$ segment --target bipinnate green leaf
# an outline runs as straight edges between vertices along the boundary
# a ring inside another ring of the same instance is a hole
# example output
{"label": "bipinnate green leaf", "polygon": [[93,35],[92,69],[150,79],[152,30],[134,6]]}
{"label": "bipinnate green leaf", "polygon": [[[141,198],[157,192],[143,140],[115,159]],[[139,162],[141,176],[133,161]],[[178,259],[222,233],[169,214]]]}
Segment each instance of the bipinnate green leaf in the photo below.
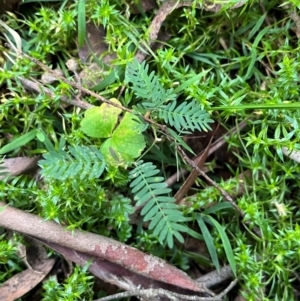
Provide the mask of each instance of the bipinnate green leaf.
{"label": "bipinnate green leaf", "polygon": [[136,168],[130,172],[130,179],[132,179],[130,186],[134,195],[134,200],[137,201],[137,205],[144,205],[144,206],[140,214],[144,216],[143,220],[146,222],[151,220],[149,227],[162,243],[167,243],[170,248],[172,248],[174,244],[174,236],[179,242],[183,243],[184,239],[181,233],[188,230],[186,226],[182,224],[186,219],[176,203],[173,197],[168,196],[168,194],[171,190],[164,181],[164,178],[156,175],[160,172],[151,162],[138,161],[136,164]]}
{"label": "bipinnate green leaf", "polygon": [[[100,107],[93,107],[87,110],[86,110],[84,119],[82,120],[81,125],[82,129],[88,136],[96,138],[107,138],[111,137],[113,131],[118,121],[118,117],[122,110],[104,102]],[[117,99],[113,98],[109,100],[117,104],[122,105]]]}
{"label": "bipinnate green leaf", "polygon": [[177,95],[173,93],[173,89],[165,90],[160,83],[158,78],[153,70],[148,76],[149,66],[145,61],[140,64],[137,59],[133,59],[133,61],[129,63],[126,67],[125,76],[125,82],[132,84],[131,88],[134,92],[137,97],[141,98],[145,101],[150,100],[156,107],[169,100],[175,100],[176,96]]}
{"label": "bipinnate green leaf", "polygon": [[48,153],[43,155],[44,159],[39,161],[39,165],[42,167],[41,174],[48,179],[53,179],[64,180],[68,178],[74,178],[78,177],[81,181],[85,179],[91,179],[100,177],[103,172],[105,167],[105,163],[104,159],[102,155],[96,147],[92,146],[77,146],[72,147],[72,146],[69,147],[69,151],[59,150],[51,151]]}
{"label": "bipinnate green leaf", "polygon": [[[153,71],[148,75],[149,67],[145,62],[140,63],[135,59],[126,66],[125,78],[125,82],[130,83],[130,87],[137,97],[144,100],[140,103],[136,104],[134,107],[135,110],[142,114],[149,112],[151,117],[155,119],[156,118],[163,119],[165,123],[176,129],[178,131],[189,130],[193,131],[197,130],[202,131],[206,131],[211,129],[209,123],[213,122],[208,113],[202,109],[200,103],[194,100],[189,102],[185,101],[178,105],[176,100],[177,96],[173,89],[165,90],[163,86],[160,83],[159,79]],[[176,90],[180,91],[187,86],[183,85]],[[191,83],[195,81],[194,78]]]}
{"label": "bipinnate green leaf", "polygon": [[107,139],[102,145],[100,149],[107,162],[110,164],[126,164],[130,162],[134,161],[134,159],[140,156],[142,152],[146,145],[145,142],[144,137],[141,133],[144,128],[144,124],[140,123],[135,115],[126,112],[120,123],[113,133],[111,138]]}
{"label": "bipinnate green leaf", "polygon": [[186,102],[181,103],[178,107],[176,101],[171,102],[166,105],[162,105],[158,108],[159,116],[162,119],[169,125],[174,127],[177,131],[186,130],[190,130],[194,131],[197,130],[202,131],[206,131],[211,129],[209,123],[213,123],[213,120],[209,118],[210,116],[205,110],[201,110],[201,106],[197,102],[193,100],[194,101]]}

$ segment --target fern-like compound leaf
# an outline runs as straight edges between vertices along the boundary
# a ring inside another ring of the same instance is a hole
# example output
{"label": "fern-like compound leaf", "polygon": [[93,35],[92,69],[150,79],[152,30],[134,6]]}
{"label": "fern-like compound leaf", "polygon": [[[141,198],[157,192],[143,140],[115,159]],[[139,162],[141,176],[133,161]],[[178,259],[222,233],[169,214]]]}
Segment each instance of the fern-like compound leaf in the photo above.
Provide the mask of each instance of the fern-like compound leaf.
{"label": "fern-like compound leaf", "polygon": [[160,171],[150,162],[138,161],[136,165],[135,169],[130,172],[130,179],[132,179],[130,186],[134,195],[134,200],[137,201],[137,205],[145,205],[140,213],[144,216],[143,221],[151,221],[148,228],[153,231],[154,234],[158,236],[159,240],[164,243],[166,242],[171,249],[174,243],[174,237],[183,243],[183,238],[180,232],[186,232],[187,228],[180,223],[185,221],[185,218],[180,210],[173,197],[169,197],[168,194],[171,190],[164,181],[164,177],[156,176]]}
{"label": "fern-like compound leaf", "polygon": [[44,159],[39,161],[39,165],[40,165],[42,169],[41,174],[45,177],[49,179],[55,179],[64,180],[71,177],[76,179],[77,177],[81,180],[86,179],[91,179],[100,177],[104,170],[105,166],[105,162],[102,155],[96,147],[92,146],[77,146],[72,147],[71,145],[69,148],[69,152],[62,150],[52,151],[44,155]]}
{"label": "fern-like compound leaf", "polygon": [[206,131],[211,128],[208,124],[213,122],[209,115],[205,110],[201,110],[200,105],[195,101],[188,102],[184,102],[177,107],[176,106],[176,101],[171,102],[166,105],[163,105],[158,108],[159,118],[164,120],[168,125],[175,127],[176,131],[186,130],[190,130],[192,131],[197,130],[202,131]]}
{"label": "fern-like compound leaf", "polygon": [[161,85],[158,78],[153,71],[148,75],[149,65],[145,64],[145,60],[141,65],[135,58],[132,62],[127,65],[125,75],[125,81],[132,84],[132,89],[137,97],[141,98],[145,100],[152,100],[149,102],[142,103],[149,107],[154,108],[158,106],[166,101],[175,99],[176,95],[172,92],[172,88],[166,91]]}
{"label": "fern-like compound leaf", "polygon": [[143,99],[143,102],[136,105],[135,110],[141,114],[145,114],[146,112],[150,112],[151,116],[158,113],[159,119],[163,119],[166,123],[173,127],[178,131],[188,130],[195,131],[193,130],[206,131],[210,128],[209,124],[213,121],[205,110],[202,110],[200,105],[197,101],[186,102],[186,101],[177,106],[176,99],[177,95],[175,94],[173,89],[165,90],[160,83],[158,78],[152,71],[148,76],[149,65],[146,65],[145,61],[141,64],[135,59],[127,65],[125,75],[125,81],[132,84],[131,88],[134,92],[136,96]]}

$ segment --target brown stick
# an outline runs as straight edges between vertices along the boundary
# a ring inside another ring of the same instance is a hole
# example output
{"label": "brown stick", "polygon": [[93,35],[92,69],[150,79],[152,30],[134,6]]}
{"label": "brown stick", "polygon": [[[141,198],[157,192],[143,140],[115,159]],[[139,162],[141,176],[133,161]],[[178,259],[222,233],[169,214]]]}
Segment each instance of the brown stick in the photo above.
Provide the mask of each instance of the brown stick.
{"label": "brown stick", "polygon": [[98,259],[107,260],[136,273],[152,279],[158,280],[164,283],[168,283],[181,288],[197,292],[211,292],[202,285],[194,281],[185,273],[170,265],[163,260],[154,256],[146,254],[134,248],[109,238],[99,235],[87,232],[83,232],[78,230],[69,231],[52,221],[45,221],[41,218],[37,216],[9,206],[0,201],[0,226],[49,242],[77,251],[90,255],[90,257],[97,257]]}
{"label": "brown stick", "polygon": [[[188,177],[184,182],[183,184],[177,192],[174,197],[175,198],[177,203],[181,202],[180,201],[185,195],[194,183],[198,176],[198,172],[196,170],[192,170]],[[216,131],[219,127],[219,124],[214,131],[212,135],[208,144],[203,153],[195,162],[198,168],[202,169],[208,155],[210,147]]]}
{"label": "brown stick", "polygon": [[[23,84],[25,88],[35,92],[38,93],[44,93],[49,96],[54,97],[55,95],[51,90],[45,87],[41,84],[38,82],[36,82],[20,77],[17,79]],[[92,107],[94,106],[84,101],[78,100],[69,99],[68,97],[62,95],[60,98],[61,101],[67,104],[75,106],[83,109],[87,109]]]}

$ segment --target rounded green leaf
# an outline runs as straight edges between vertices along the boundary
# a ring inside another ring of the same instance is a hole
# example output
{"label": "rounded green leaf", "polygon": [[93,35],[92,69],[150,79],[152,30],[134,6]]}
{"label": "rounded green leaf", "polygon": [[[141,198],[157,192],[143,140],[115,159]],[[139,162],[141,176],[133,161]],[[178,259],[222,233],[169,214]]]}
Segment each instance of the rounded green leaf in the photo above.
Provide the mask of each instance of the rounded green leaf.
{"label": "rounded green leaf", "polygon": [[134,114],[126,113],[119,125],[113,133],[111,138],[105,141],[100,148],[103,155],[108,163],[113,165],[118,164],[122,165],[131,162],[140,155],[143,150],[146,146],[144,138],[141,132],[144,126],[136,121]]}
{"label": "rounded green leaf", "polygon": [[[118,120],[118,117],[122,110],[111,105],[104,103],[99,107],[93,107],[89,109],[85,112],[85,118],[81,121],[81,125],[82,129],[88,136],[96,138],[110,138]],[[109,100],[117,104],[122,105],[117,99],[113,98]]]}
{"label": "rounded green leaf", "polygon": [[127,112],[117,128],[114,132],[112,138],[113,142],[116,147],[118,152],[120,152],[122,157],[124,161],[129,162],[127,161],[132,161],[136,158],[141,155],[141,153],[146,146],[145,142],[144,137],[141,133],[142,129],[144,128],[143,124],[138,123],[135,119],[134,115]]}
{"label": "rounded green leaf", "polygon": [[121,154],[117,152],[115,144],[114,146],[111,138],[109,138],[101,145],[100,150],[108,165],[121,165],[124,163],[121,158]]}

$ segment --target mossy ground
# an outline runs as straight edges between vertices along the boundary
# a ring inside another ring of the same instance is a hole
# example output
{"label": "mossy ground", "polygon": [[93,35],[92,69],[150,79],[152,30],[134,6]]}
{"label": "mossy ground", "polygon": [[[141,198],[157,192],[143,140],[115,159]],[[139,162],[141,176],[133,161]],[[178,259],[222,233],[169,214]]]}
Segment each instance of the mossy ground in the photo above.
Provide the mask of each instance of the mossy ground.
{"label": "mossy ground", "polygon": [[[214,5],[197,1],[173,10],[161,26],[157,40],[164,42],[146,47],[154,28],[149,27],[162,4],[159,0],[148,12],[137,1],[91,0],[85,1],[24,1],[19,10],[1,16],[8,28],[2,27],[2,68],[0,72],[1,94],[0,116],[1,120],[1,148],[13,139],[37,130],[35,138],[4,155],[8,157],[44,155],[50,148],[61,149],[66,146],[87,145],[100,146],[103,141],[85,136],[80,126],[85,111],[75,106],[60,105],[62,95],[75,99],[79,92],[62,82],[47,82],[43,85],[52,92],[52,97],[26,89],[19,78],[39,80],[45,71],[26,58],[12,56],[4,45],[9,41],[16,45],[15,31],[21,38],[22,49],[53,69],[61,69],[64,77],[77,79],[65,64],[72,56],[86,73],[80,80],[88,82],[87,73],[97,74],[96,83],[89,87],[107,99],[118,98],[122,105],[129,108],[141,103],[130,89],[123,90],[125,69],[139,50],[147,51],[146,59],[150,70],[158,76],[161,85],[167,90],[188,82],[177,98],[179,102],[196,100],[210,115],[216,124],[220,124],[216,139],[237,126],[237,131],[227,139],[227,144],[207,160],[208,175],[222,188],[230,194],[243,213],[243,218],[227,207],[207,213],[224,228],[233,250],[239,281],[234,293],[223,300],[234,300],[235,295],[242,294],[246,300],[299,300],[300,237],[299,220],[299,163],[284,155],[283,148],[296,151],[300,149],[299,109],[300,33],[299,1],[245,1],[234,8],[238,1],[220,1]],[[19,208],[68,224],[71,229],[80,228],[102,234],[120,240],[166,259],[189,272],[195,263],[208,272],[213,266],[209,256],[204,259],[181,243],[172,249],[160,245],[158,238],[140,224],[131,226],[129,214],[132,210],[132,195],[129,186],[129,171],[133,167],[115,166],[109,168],[99,182],[92,180],[78,180],[75,186],[71,180],[53,180],[46,191],[36,176],[22,176],[0,184],[1,199]],[[41,300],[95,300],[99,292],[93,291],[91,279],[77,267],[62,286],[50,278],[41,289]],[[148,151],[142,160],[155,164],[166,180],[177,170],[186,166],[173,145],[166,141],[162,132],[149,129],[144,133]],[[182,210],[185,215],[194,218],[207,207],[225,202],[220,192],[199,178],[193,186]],[[0,246],[0,283],[26,268],[16,254],[17,242],[23,239],[17,234],[13,240],[3,228]],[[221,232],[204,218],[214,243],[213,247],[221,264],[227,264],[229,259]],[[212,132],[191,133],[197,137],[195,144],[202,150],[207,146]],[[81,95],[80,100],[99,106],[99,101],[90,95]],[[86,34],[85,23],[95,24],[96,33]],[[182,184],[182,180],[172,187],[175,193]],[[93,59],[96,69],[87,69]],[[248,175],[242,184],[239,180],[242,174]],[[255,232],[256,227],[261,232],[260,238]],[[80,48],[86,37],[89,42]],[[75,289],[80,285],[80,295]]]}

